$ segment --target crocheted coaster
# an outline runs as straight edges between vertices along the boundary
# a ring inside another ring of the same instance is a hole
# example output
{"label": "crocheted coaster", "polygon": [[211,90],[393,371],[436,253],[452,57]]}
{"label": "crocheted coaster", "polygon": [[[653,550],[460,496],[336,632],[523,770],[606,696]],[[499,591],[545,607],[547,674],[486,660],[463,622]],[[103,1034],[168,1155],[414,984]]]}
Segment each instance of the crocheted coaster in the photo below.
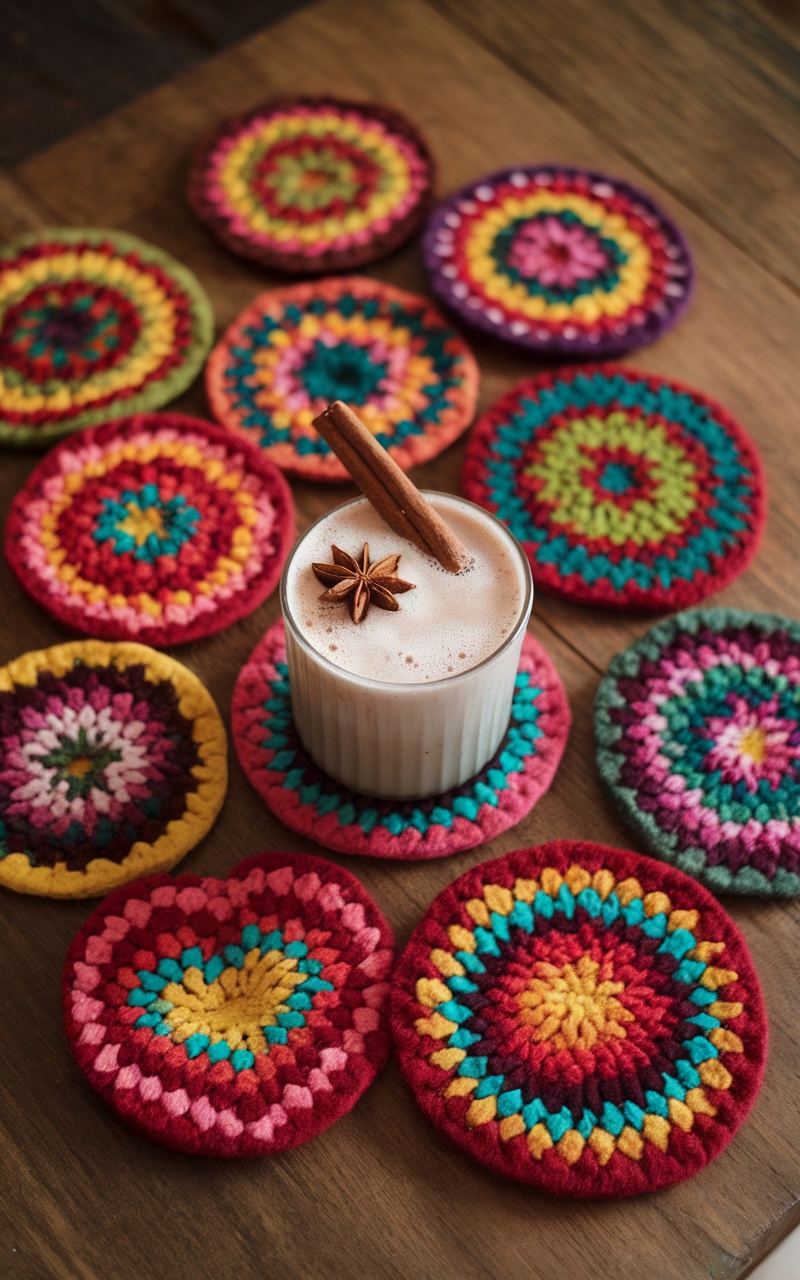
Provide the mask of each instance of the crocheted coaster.
{"label": "crocheted coaster", "polygon": [[683,613],[658,625],[612,661],[598,691],[595,708],[598,768],[618,807],[654,854],[682,868],[717,891],[789,896],[800,893],[800,623],[770,615],[718,609]]}
{"label": "crocheted coaster", "polygon": [[144,645],[87,640],[29,653],[0,668],[0,884],[17,891],[59,898],[95,897],[140,875],[172,867],[206,835],[221,807],[227,787],[227,753],[225,729],[207,688],[186,667]]}
{"label": "crocheted coaster", "polygon": [[420,223],[428,207],[434,165],[424,140],[406,118],[384,107],[324,97],[278,98],[228,122],[197,150],[189,184],[189,199],[195,213],[230,250],[270,267],[297,274],[321,274],[328,271],[352,269],[386,255],[406,241]]}
{"label": "crocheted coaster", "polygon": [[135,416],[79,433],[48,452],[13,502],[6,526],[5,555],[22,584],[38,603],[60,620],[82,632],[113,639],[136,638],[158,645],[181,643],[209,635],[255,609],[274,588],[295,533],[292,496],[282,475],[257,449],[208,422],[174,413]]}
{"label": "crocheted coaster", "polygon": [[674,323],[688,303],[693,281],[693,266],[686,243],[677,228],[648,196],[629,184],[596,172],[553,166],[507,169],[470,184],[440,206],[431,217],[422,246],[433,291],[467,324],[520,347],[568,357],[615,356],[650,343]]}
{"label": "crocheted coaster", "polygon": [[469,442],[462,480],[463,494],[501,517],[527,550],[537,588],[588,604],[651,610],[674,609],[694,603],[725,586],[747,566],[757,549],[766,516],[762,468],[754,445],[730,414],[709,398],[674,382],[613,365],[552,371],[516,385],[479,420]]}
{"label": "crocheted coaster", "polygon": [[24,237],[7,246],[0,256],[0,443],[21,446],[45,444],[75,429],[129,413],[158,408],[183,392],[196,377],[213,342],[213,316],[210,302],[194,275],[166,253],[132,236],[105,230],[59,229]]}
{"label": "crocheted coaster", "polygon": [[263,294],[235,321],[213,351],[206,368],[207,393],[213,413],[220,422],[261,445],[275,463],[288,473],[314,480],[343,481],[352,478],[311,424],[332,400],[341,399],[354,406],[379,441],[404,470],[435,457],[466,429],[474,414],[478,384],[478,367],[468,348],[428,300],[365,277],[352,276],[299,285]]}
{"label": "crocheted coaster", "polygon": [[743,937],[712,895],[678,871],[635,854],[585,842],[559,841],[512,853],[469,870],[436,898],[401,956],[392,981],[392,1028],[403,1072],[421,1108],[438,1129],[482,1164],[512,1179],[565,1195],[620,1197],[660,1189],[697,1173],[724,1149],[747,1114],[760,1087],[766,1053],[767,1023],[760,987]]}
{"label": "crocheted coaster", "polygon": [[292,721],[283,621],[279,619],[267,632],[238,676],[232,702],[232,732],[239,760],[252,785],[278,819],[294,831],[336,852],[376,857],[415,860],[442,857],[480,845],[518,823],[549,788],[563,754],[572,720],[562,682],[542,646],[528,633],[524,639],[508,732],[497,754],[475,778],[448,793],[419,800],[382,800],[357,793],[339,784],[317,768],[301,744]]}
{"label": "crocheted coaster", "polygon": [[109,896],[89,918],[68,952],[62,989],[67,1036],[82,1073],[119,1116],[145,1135],[179,1151],[218,1156],[270,1155],[307,1142],[350,1110],[387,1061],[390,1041],[386,1008],[394,942],[389,925],[367,892],[351,874],[321,858],[273,852],[239,862],[226,879],[153,875]]}

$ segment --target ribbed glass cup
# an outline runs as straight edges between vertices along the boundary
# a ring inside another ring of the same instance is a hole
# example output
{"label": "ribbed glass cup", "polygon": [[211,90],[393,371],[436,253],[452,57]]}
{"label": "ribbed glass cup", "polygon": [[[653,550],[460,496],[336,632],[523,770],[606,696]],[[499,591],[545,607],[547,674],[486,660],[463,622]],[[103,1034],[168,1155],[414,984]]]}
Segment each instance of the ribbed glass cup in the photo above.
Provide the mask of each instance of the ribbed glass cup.
{"label": "ribbed glass cup", "polygon": [[280,592],[284,621],[293,719],[301,742],[315,763],[334,779],[360,793],[394,799],[421,798],[457,787],[478,773],[495,754],[508,727],[521,647],[533,602],[533,584],[528,560],[520,544],[500,521],[480,507],[451,495],[425,494],[438,507],[437,498],[468,509],[510,547],[518,561],[523,586],[519,614],[511,630],[498,638],[497,649],[474,667],[439,680],[417,683],[390,683],[356,675],[334,664],[311,646],[299,628],[287,600],[287,581],[295,557],[304,555],[303,547],[310,530],[298,541],[284,567]]}

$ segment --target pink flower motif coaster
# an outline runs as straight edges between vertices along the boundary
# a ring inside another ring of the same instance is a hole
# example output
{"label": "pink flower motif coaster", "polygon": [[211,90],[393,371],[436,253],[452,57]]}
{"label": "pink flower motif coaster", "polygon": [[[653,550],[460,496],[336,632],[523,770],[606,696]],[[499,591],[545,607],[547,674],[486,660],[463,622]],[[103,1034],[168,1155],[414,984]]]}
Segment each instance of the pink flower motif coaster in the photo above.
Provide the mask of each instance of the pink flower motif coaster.
{"label": "pink flower motif coaster", "polygon": [[385,1064],[389,1049],[386,1003],[394,944],[390,926],[358,880],[348,872],[318,857],[272,852],[241,861],[226,879],[193,875],[147,877],[111,894],[91,915],[72,944],[65,965],[62,990],[67,1038],[82,1073],[113,1110],[141,1133],[181,1152],[221,1156],[272,1155],[309,1141],[351,1109]]}
{"label": "pink flower motif coaster", "polygon": [[690,299],[695,271],[683,235],[654,200],[638,188],[602,173],[554,165],[539,165],[503,170],[474,181],[444,201],[433,213],[423,238],[423,254],[433,292],[463,323],[522,349],[565,358],[610,358],[653,342],[677,321]]}
{"label": "pink flower motif coaster", "polygon": [[381,800],[349,790],[318,769],[301,744],[292,721],[283,621],[279,619],[267,632],[238,677],[233,696],[232,727],[239,760],[252,785],[281,823],[335,852],[404,860],[418,860],[442,857],[481,845],[519,822],[549,788],[563,754],[572,720],[562,682],[543,647],[529,634],[524,639],[508,731],[496,755],[476,777],[444,794],[419,800]]}

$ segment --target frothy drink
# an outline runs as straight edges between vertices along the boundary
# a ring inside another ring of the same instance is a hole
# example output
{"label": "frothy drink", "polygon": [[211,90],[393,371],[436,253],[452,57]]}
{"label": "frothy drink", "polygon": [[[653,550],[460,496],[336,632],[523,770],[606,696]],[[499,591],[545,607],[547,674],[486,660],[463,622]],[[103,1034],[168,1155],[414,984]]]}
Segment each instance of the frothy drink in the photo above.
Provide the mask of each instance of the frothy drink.
{"label": "frothy drink", "polygon": [[[530,569],[520,546],[499,521],[479,507],[450,495],[425,495],[472,555],[470,568],[451,574],[410,542],[394,533],[365,498],[343,505],[318,521],[297,544],[285,567],[281,586],[294,721],[302,742],[318,765],[339,781],[363,793],[398,798],[440,793],[476,775],[498,748],[508,723],[520,648],[532,601]],[[365,542],[372,563],[394,553],[401,556],[395,575],[415,585],[396,597],[399,608],[392,612],[371,605],[364,620],[354,625],[347,604],[321,601],[325,588],[310,569],[313,562],[331,564],[334,545],[360,561]]]}

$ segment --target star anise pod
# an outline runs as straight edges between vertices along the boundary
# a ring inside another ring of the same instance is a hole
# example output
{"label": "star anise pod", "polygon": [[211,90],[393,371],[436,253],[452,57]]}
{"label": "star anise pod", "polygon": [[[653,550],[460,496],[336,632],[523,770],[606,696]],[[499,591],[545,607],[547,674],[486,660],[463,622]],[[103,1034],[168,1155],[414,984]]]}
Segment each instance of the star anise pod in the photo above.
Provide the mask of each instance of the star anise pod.
{"label": "star anise pod", "polygon": [[364,543],[360,563],[348,553],[332,544],[333,564],[313,563],[312,568],[319,581],[329,588],[319,598],[324,601],[339,602],[349,599],[351,617],[354,623],[360,623],[367,614],[370,603],[388,611],[396,611],[400,608],[394,596],[413,589],[415,585],[396,576],[401,554],[391,554],[370,565],[368,544]]}

